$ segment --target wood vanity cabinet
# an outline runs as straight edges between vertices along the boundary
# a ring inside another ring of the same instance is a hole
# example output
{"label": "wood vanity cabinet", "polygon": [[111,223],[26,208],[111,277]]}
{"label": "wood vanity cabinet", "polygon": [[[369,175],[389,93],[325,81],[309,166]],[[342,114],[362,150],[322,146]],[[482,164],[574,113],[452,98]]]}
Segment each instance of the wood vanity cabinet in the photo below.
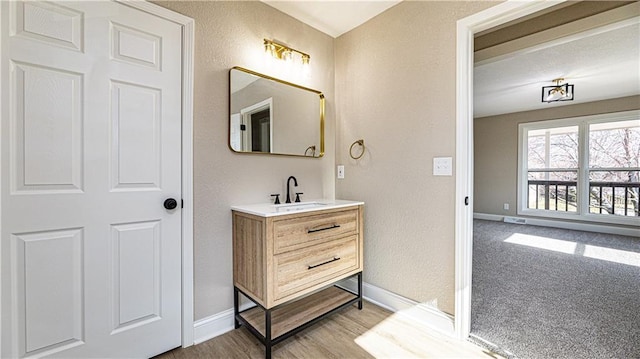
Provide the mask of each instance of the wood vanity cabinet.
{"label": "wood vanity cabinet", "polygon": [[[236,328],[242,323],[265,344],[267,359],[271,353],[271,346],[314,323],[324,316],[355,303],[362,307],[363,233],[363,205],[265,217],[233,210],[233,273]],[[332,286],[337,282],[350,276],[358,276],[358,292]],[[239,311],[238,292],[242,294],[258,305],[248,310]]]}

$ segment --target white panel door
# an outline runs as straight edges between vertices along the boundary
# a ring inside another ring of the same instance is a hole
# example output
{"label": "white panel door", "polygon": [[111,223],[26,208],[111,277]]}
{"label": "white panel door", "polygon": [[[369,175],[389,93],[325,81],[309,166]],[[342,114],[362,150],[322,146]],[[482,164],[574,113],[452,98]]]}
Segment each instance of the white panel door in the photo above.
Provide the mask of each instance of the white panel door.
{"label": "white panel door", "polygon": [[[1,148],[1,213],[2,327],[1,357],[149,357],[181,345],[181,50],[181,26],[120,3],[101,1],[27,2],[1,2],[2,99]],[[176,198],[178,207],[167,210],[163,204],[166,198]]]}

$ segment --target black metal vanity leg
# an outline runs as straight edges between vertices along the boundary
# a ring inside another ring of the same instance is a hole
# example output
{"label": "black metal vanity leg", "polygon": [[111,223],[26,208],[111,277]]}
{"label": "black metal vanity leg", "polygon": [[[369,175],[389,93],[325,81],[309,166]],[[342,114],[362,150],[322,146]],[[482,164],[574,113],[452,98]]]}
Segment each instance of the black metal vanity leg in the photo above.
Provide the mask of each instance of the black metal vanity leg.
{"label": "black metal vanity leg", "polygon": [[271,310],[266,308],[265,313],[265,358],[267,359],[271,359],[272,350],[271,333]]}
{"label": "black metal vanity leg", "polygon": [[237,318],[239,314],[239,293],[238,289],[234,285],[234,323],[235,329],[237,329],[241,326]]}
{"label": "black metal vanity leg", "polygon": [[358,309],[361,310],[362,310],[363,306],[362,285],[362,272],[360,272],[357,277],[358,277]]}

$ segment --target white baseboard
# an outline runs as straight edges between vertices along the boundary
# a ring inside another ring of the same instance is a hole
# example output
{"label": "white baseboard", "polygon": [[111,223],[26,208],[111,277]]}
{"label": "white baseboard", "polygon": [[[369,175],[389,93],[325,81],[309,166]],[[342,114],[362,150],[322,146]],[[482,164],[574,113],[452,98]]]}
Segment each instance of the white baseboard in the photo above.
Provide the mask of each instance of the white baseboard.
{"label": "white baseboard", "polygon": [[[213,315],[196,321],[194,323],[194,344],[198,344],[228,332],[234,329],[234,309],[232,308]],[[253,303],[244,303],[240,305],[240,312],[255,306]]]}
{"label": "white baseboard", "polygon": [[234,329],[234,311],[233,308],[199,320],[194,322],[194,344],[198,344],[223,334]]}
{"label": "white baseboard", "polygon": [[[452,337],[455,335],[454,328],[454,321],[452,316],[426,304],[419,303],[383,289],[367,283],[363,283],[363,297],[370,302],[393,312],[401,314],[433,329]],[[234,329],[234,312],[232,308],[211,316],[198,320],[194,324],[194,344],[198,344],[230,331]],[[357,290],[357,283],[355,279],[349,279],[339,283],[346,288],[355,291]],[[241,306],[242,311],[250,306]]]}
{"label": "white baseboard", "polygon": [[479,213],[475,213],[474,211],[473,216],[473,218],[476,219],[486,220],[495,221],[503,221],[504,217],[505,216],[492,214]]}
{"label": "white baseboard", "polygon": [[[526,219],[526,224],[531,225],[567,229],[600,233],[604,233],[637,237],[638,237],[638,229],[620,227],[600,224],[583,223],[570,221],[554,220],[550,220],[528,217],[519,217]],[[474,213],[474,219],[478,219],[496,221],[504,221],[504,216],[500,215],[480,213]]]}

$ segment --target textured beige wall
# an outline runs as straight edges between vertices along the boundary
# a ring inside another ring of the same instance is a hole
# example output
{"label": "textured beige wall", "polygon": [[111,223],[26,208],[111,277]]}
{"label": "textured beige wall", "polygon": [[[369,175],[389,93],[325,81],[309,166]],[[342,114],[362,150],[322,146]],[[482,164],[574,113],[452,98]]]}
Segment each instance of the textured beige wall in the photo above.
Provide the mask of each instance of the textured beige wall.
{"label": "textured beige wall", "polygon": [[[332,38],[262,3],[255,1],[224,2],[218,1],[178,1],[156,3],[192,18],[195,22],[194,145],[194,204],[195,320],[227,310],[233,306],[231,232],[231,205],[270,201],[269,193],[285,193],[285,181],[290,174],[296,176],[299,183],[298,192],[304,192],[304,198],[333,198],[335,189],[334,176],[334,103],[334,54]],[[229,69],[234,66],[240,66],[322,91],[327,98],[326,145],[328,156],[318,159],[233,153],[228,147],[229,112],[228,107]],[[275,39],[311,55],[311,78],[304,80],[268,65],[264,58],[263,38]]]}
{"label": "textured beige wall", "polygon": [[[336,181],[336,197],[365,201],[365,281],[416,301],[431,304],[448,313],[454,312],[454,211],[455,177],[436,177],[432,175],[432,160],[434,156],[455,156],[455,101],[456,21],[496,4],[496,2],[436,1],[405,1],[336,40],[336,109],[337,131],[336,162],[346,166],[346,179]],[[368,151],[358,162],[348,157],[351,142],[363,138]]]}
{"label": "textured beige wall", "polygon": [[[516,215],[517,205],[517,164],[518,124],[522,123],[590,115],[640,109],[640,95],[622,98],[572,105],[555,107],[550,109],[522,112],[474,119],[474,212],[501,215]],[[510,210],[503,210],[503,203],[510,203]]]}

